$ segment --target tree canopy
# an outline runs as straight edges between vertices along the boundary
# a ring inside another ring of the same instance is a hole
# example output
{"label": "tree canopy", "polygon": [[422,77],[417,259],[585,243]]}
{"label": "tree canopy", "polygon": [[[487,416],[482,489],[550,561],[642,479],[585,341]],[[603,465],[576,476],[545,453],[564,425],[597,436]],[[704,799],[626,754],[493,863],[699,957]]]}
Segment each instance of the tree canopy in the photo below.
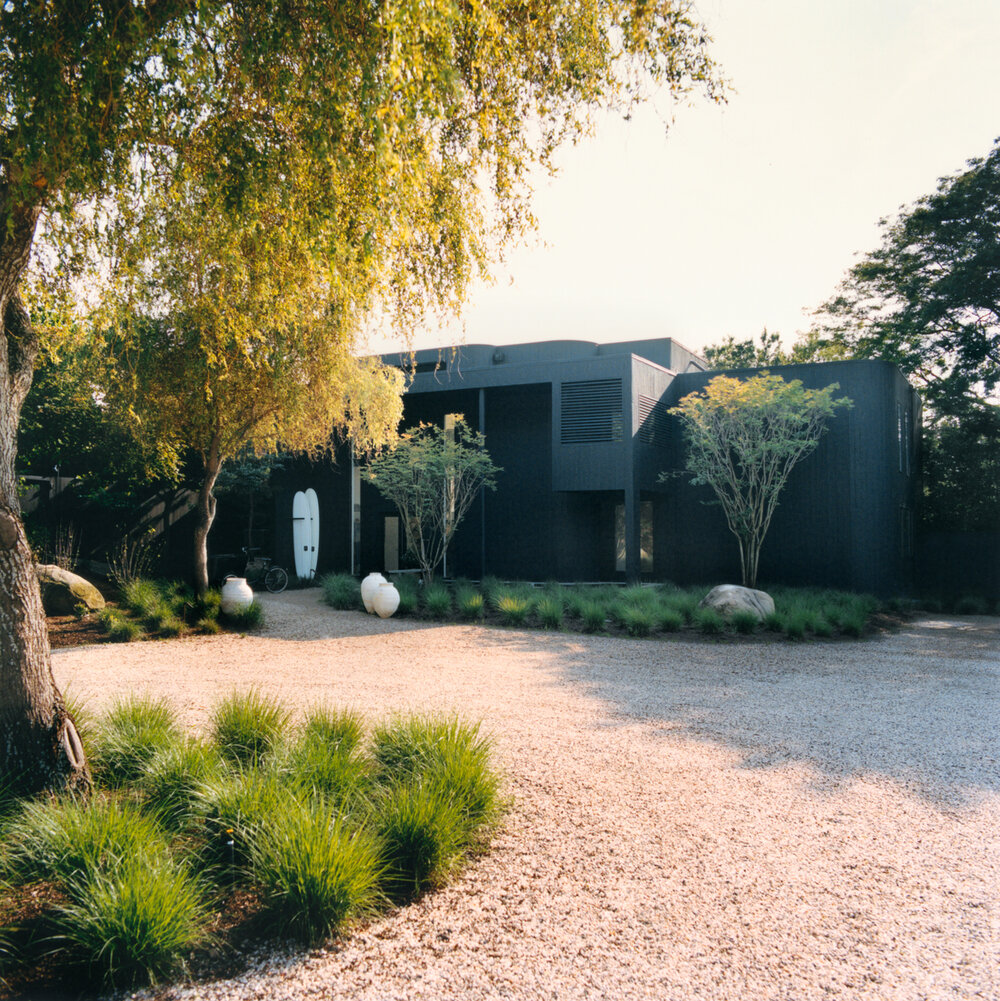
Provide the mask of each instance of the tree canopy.
{"label": "tree canopy", "polygon": [[425,583],[430,583],[447,550],[457,528],[482,489],[495,489],[496,474],[502,471],[492,461],[486,449],[484,435],[471,430],[462,415],[448,415],[445,428],[423,423],[404,432],[393,447],[375,458],[365,467],[364,475],[386,498],[396,505],[405,529],[407,550],[420,565]]}
{"label": "tree canopy", "polygon": [[805,389],[799,380],[786,381],[779,376],[765,372],[746,380],[719,375],[710,381],[704,391],[686,395],[671,412],[681,420],[687,445],[686,470],[692,475],[691,484],[711,486],[723,511],[729,528],[738,539],[743,585],[755,588],[761,548],[782,491],[794,466],[816,448],[826,425],[837,409],[852,405],[848,397],[834,399],[835,383],[821,390]]}
{"label": "tree canopy", "polygon": [[[300,262],[307,287],[324,293],[297,323],[319,338],[323,318],[344,347],[366,309],[385,304],[403,331],[427,308],[453,309],[494,250],[530,223],[530,171],[549,162],[558,144],[579,134],[595,107],[627,106],[654,85],[678,97],[696,88],[721,98],[719,75],[707,53],[708,37],[686,0],[625,0],[621,3],[404,0],[287,4],[257,0],[8,0],[0,8],[0,378],[0,726],[1,766],[44,784],[85,773],[72,726],[52,681],[40,599],[18,510],[15,469],[17,423],[38,354],[38,337],[18,292],[41,222],[38,268],[72,271],[99,252],[110,257],[92,272],[155,306],[157,227],[197,224],[189,211],[166,219],[154,210],[176,194],[185,206],[203,205],[206,228],[192,244],[201,251],[213,233],[243,248],[256,239],[262,252],[241,257],[258,264],[222,273],[241,258],[225,258],[219,245],[189,261],[192,285],[230,289],[212,324],[197,323],[167,302],[143,316],[142,337],[127,347],[136,355],[211,331],[199,348],[206,365],[192,376],[203,388],[208,365],[222,372],[232,357],[246,369],[267,353],[269,370],[278,371],[287,357],[260,336],[285,337],[302,300],[267,282],[267,253],[273,248],[283,263]],[[260,302],[261,287],[274,295],[274,323],[243,322],[240,291]],[[199,301],[198,317],[211,315],[211,291]]]}
{"label": "tree canopy", "polygon": [[985,158],[970,160],[965,171],[941,180],[936,191],[903,208],[895,218],[881,220],[882,244],[851,268],[836,295],[823,308],[821,334],[828,340],[845,345],[855,357],[882,357],[895,363],[919,385],[934,417],[960,416],[995,404],[1000,386],[1000,142]]}

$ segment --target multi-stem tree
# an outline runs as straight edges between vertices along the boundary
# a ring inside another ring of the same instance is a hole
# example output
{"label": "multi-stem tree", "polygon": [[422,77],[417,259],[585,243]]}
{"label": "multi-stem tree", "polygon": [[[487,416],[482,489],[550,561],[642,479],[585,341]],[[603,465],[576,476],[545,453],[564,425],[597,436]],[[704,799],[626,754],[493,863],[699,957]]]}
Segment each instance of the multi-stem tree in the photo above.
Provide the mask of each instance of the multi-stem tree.
{"label": "multi-stem tree", "polygon": [[492,461],[486,449],[484,436],[470,429],[461,415],[449,415],[445,429],[425,422],[404,432],[394,446],[372,460],[365,468],[364,475],[385,497],[396,505],[405,529],[407,552],[419,563],[425,584],[430,584],[458,527],[482,489],[495,489],[496,474],[501,471]]}
{"label": "multi-stem tree", "polygon": [[729,528],[738,539],[743,585],[756,587],[760,552],[781,493],[794,466],[815,449],[827,423],[838,408],[852,405],[848,398],[833,399],[837,383],[820,390],[805,389],[799,380],[788,381],[766,372],[745,380],[720,375],[711,380],[703,392],[686,395],[671,412],[680,418],[687,442],[686,469],[692,475],[691,484],[711,486],[722,508]]}

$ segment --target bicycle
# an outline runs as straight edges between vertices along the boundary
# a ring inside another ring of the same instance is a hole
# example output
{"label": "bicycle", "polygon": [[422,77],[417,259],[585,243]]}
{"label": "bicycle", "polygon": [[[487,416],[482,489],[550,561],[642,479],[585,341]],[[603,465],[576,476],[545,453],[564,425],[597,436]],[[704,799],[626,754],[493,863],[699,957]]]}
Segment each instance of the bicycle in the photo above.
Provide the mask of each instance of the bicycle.
{"label": "bicycle", "polygon": [[[242,552],[246,555],[247,559],[244,575],[247,582],[252,588],[262,585],[269,593],[281,593],[286,589],[289,578],[287,571],[282,567],[274,564],[271,558],[252,555],[260,551],[258,547],[242,547]],[[236,575],[227,575],[227,579]]]}

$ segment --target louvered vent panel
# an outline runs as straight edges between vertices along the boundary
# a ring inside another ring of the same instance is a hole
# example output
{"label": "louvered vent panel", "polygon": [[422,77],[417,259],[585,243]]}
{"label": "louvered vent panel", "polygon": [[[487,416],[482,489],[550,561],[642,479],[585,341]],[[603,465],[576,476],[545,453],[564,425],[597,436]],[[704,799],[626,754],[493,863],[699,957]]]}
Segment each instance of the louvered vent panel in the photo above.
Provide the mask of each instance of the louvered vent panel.
{"label": "louvered vent panel", "polygon": [[639,431],[638,436],[642,442],[658,447],[664,448],[668,447],[671,437],[671,425],[670,418],[665,409],[657,400],[640,394],[638,400]]}
{"label": "louvered vent panel", "polygon": [[623,441],[622,379],[611,379],[561,383],[561,444],[580,444]]}

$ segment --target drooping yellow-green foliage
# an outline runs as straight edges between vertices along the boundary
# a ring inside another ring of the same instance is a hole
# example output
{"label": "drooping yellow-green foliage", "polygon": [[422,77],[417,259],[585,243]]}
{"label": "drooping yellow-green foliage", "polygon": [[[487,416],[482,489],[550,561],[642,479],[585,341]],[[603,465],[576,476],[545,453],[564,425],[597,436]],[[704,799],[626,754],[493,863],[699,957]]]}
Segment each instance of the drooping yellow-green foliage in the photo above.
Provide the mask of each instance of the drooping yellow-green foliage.
{"label": "drooping yellow-green foliage", "polygon": [[703,392],[687,394],[672,411],[682,422],[687,445],[686,466],[694,484],[711,486],[723,510],[728,526],[739,542],[743,585],[756,587],[760,551],[780,495],[795,464],[815,449],[828,421],[839,408],[852,406],[848,397],[834,399],[835,383],[820,390],[805,389],[799,380],[785,381],[781,376],[764,373],[745,380],[724,376],[713,377]]}
{"label": "drooping yellow-green foliage", "polygon": [[[85,764],[51,749],[73,745],[49,668],[41,606],[18,510],[14,469],[17,422],[37,355],[38,339],[18,292],[42,219],[39,270],[85,274],[87,299],[110,305],[100,326],[114,332],[116,374],[126,389],[143,384],[142,360],[148,357],[165,379],[157,391],[161,414],[196,412],[177,388],[182,381],[211,403],[225,399],[238,409],[251,395],[266,415],[250,436],[256,446],[303,445],[308,408],[326,404],[316,426],[323,435],[337,422],[378,432],[387,375],[375,369],[372,380],[348,361],[360,318],[377,303],[405,330],[427,309],[453,309],[498,247],[529,224],[530,171],[585,127],[594,108],[629,104],[657,86],[678,97],[696,89],[721,97],[717,71],[707,54],[707,37],[687,0],[351,0],[289,4],[267,0],[10,0],[0,6],[0,499],[0,688],[4,755],[0,767],[48,785],[85,772]],[[214,510],[210,487],[224,452],[222,431],[209,440],[201,506],[203,530]],[[227,435],[247,426],[226,410]]]}

